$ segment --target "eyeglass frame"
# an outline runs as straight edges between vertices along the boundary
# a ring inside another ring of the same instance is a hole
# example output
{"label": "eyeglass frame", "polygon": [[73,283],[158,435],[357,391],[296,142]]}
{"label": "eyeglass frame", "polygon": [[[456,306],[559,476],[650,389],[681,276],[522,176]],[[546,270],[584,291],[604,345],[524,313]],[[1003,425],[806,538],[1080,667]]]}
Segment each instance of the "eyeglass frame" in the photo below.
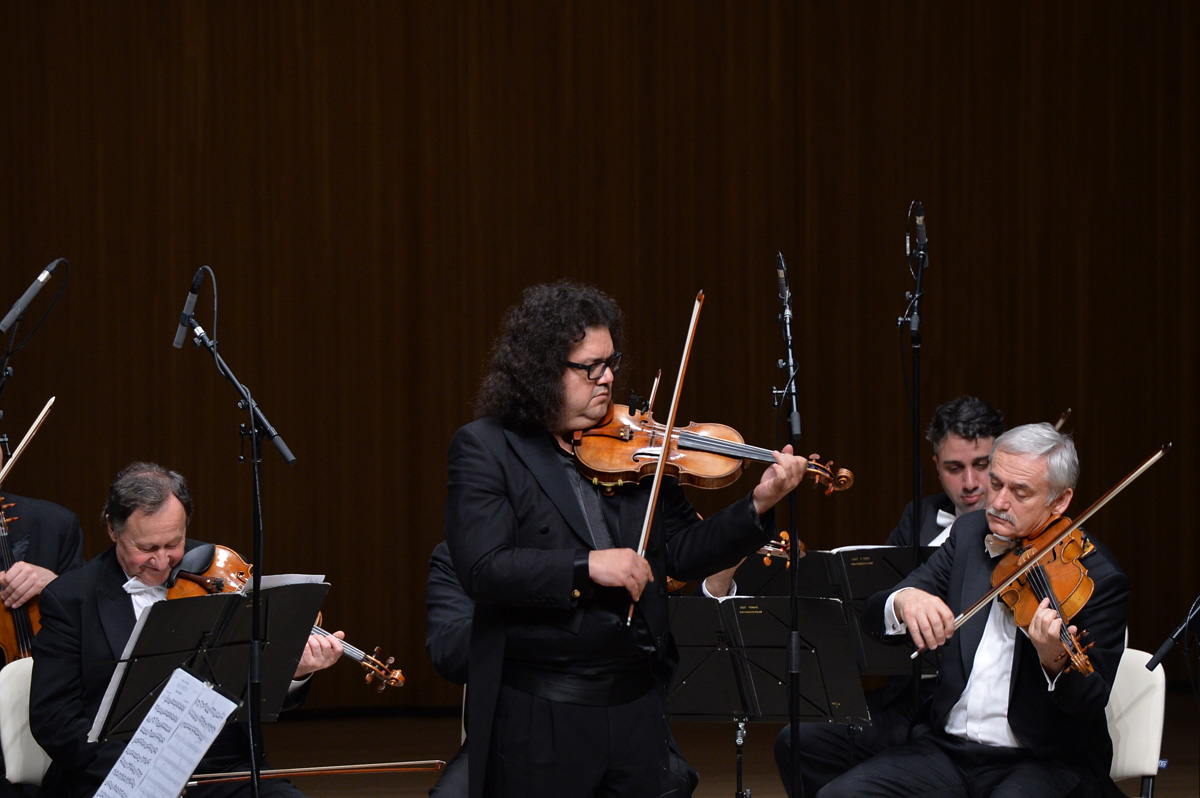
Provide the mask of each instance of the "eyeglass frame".
{"label": "eyeglass frame", "polygon": [[[563,361],[566,367],[583,370],[587,378],[591,381],[597,381],[603,377],[605,370],[610,370],[615,375],[619,369],[622,356],[622,352],[615,352],[610,358],[589,364],[584,364],[567,361]],[[598,373],[593,376],[592,371],[598,367],[601,367]]]}

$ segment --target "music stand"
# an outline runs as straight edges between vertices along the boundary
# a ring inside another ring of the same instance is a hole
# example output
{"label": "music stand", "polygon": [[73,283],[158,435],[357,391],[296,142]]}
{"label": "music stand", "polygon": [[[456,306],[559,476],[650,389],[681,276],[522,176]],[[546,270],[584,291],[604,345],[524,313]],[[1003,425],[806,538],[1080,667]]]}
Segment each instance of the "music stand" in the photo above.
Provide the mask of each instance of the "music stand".
{"label": "music stand", "polygon": [[[157,602],[144,613],[112,678],[92,732],[102,740],[129,740],[177,667],[213,685],[240,705],[232,720],[241,722],[249,713],[246,699],[253,620],[252,597],[238,592]],[[282,584],[262,590],[265,643],[261,655],[262,687],[259,709],[263,720],[277,719],[304,647],[329,587],[327,583]]]}
{"label": "music stand", "polygon": [[[918,563],[913,563],[912,547],[868,546],[841,548],[828,553],[829,567],[837,587],[837,595],[844,599],[848,620],[854,631],[855,654],[864,675],[913,675],[913,663],[909,656],[911,650],[908,646],[884,643],[863,630],[861,616],[865,603],[874,593],[892,588],[903,579],[918,565],[925,562],[938,548],[926,546],[918,548]],[[922,671],[928,674],[937,674],[937,658],[935,652],[929,651],[921,655]]]}
{"label": "music stand", "polygon": [[[884,546],[845,547],[832,551],[809,551],[797,562],[802,596],[835,598],[840,600],[851,635],[853,652],[863,675],[911,675],[912,665],[906,646],[883,643],[864,631],[861,622],[861,613],[866,601],[873,593],[893,587],[913,569],[911,548]],[[758,596],[788,595],[788,570],[773,562],[769,567],[752,558],[738,568],[737,579],[739,591]],[[928,652],[921,657],[925,673],[936,673],[936,654]],[[938,549],[934,547],[921,547],[919,559],[922,563]]]}
{"label": "music stand", "polygon": [[[705,597],[671,597],[670,602],[671,628],[681,660],[668,692],[668,706],[673,718],[700,721],[785,721],[789,720],[787,646],[789,635],[789,604],[786,597],[731,598],[719,602]],[[799,598],[802,611],[800,635],[801,718],[806,721],[869,724],[869,716],[850,643],[850,633],[839,601],[828,598]]]}

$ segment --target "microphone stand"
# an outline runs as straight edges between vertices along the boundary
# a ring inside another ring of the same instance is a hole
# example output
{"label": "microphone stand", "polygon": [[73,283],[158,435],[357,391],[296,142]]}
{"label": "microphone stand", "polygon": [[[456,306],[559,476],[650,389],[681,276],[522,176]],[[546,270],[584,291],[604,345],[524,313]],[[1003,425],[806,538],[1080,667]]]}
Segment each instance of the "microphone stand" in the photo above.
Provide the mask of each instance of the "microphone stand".
{"label": "microphone stand", "polygon": [[1193,602],[1185,619],[1163,643],[1145,666],[1147,670],[1153,671],[1163,659],[1185,634],[1200,612],[1200,595]]}
{"label": "microphone stand", "polygon": [[[803,797],[803,787],[800,777],[799,759],[794,748],[799,739],[800,653],[802,641],[799,630],[799,568],[795,566],[801,557],[800,537],[797,533],[797,507],[795,491],[788,493],[789,562],[793,564],[789,570],[789,593],[790,615],[788,650],[788,683],[790,735],[793,742],[790,779],[792,787],[790,795]],[[782,390],[772,390],[775,405],[781,408],[786,400],[790,405],[788,420],[789,440],[795,454],[799,449],[801,422],[797,402],[795,379],[797,372],[793,344],[791,298],[786,278],[786,267],[781,253],[777,253],[777,265],[782,311],[779,317],[785,346],[785,359],[778,360],[778,366],[786,371],[787,379]]]}
{"label": "microphone stand", "polygon": [[[263,572],[263,523],[261,501],[260,467],[263,437],[269,437],[287,463],[295,463],[295,457],[253,399],[248,388],[238,380],[217,350],[217,342],[211,339],[190,314],[185,318],[196,337],[194,343],[208,349],[220,374],[231,382],[240,397],[237,407],[250,412],[250,425],[239,424],[239,436],[251,442],[252,489],[253,561],[255,565],[252,576],[252,621],[247,698],[249,703],[248,734],[250,745],[250,775],[251,795],[255,798],[260,796],[261,720],[261,653],[264,642],[261,627],[260,577]],[[239,462],[245,462],[244,454],[239,454]]]}
{"label": "microphone stand", "polygon": [[[923,496],[921,458],[920,373],[921,338],[920,329],[920,312],[923,295],[923,277],[927,262],[927,244],[923,231],[923,206],[915,200],[909,212],[915,207],[920,218],[916,246],[910,251],[908,235],[906,230],[906,257],[910,262],[910,270],[915,280],[915,290],[904,293],[907,304],[904,314],[897,319],[897,328],[908,324],[911,350],[912,386],[912,400],[910,404],[913,479],[912,484],[912,524],[911,557],[912,569],[919,565],[922,522],[922,500]],[[913,661],[913,699],[915,707],[920,705],[921,662],[919,658]]]}

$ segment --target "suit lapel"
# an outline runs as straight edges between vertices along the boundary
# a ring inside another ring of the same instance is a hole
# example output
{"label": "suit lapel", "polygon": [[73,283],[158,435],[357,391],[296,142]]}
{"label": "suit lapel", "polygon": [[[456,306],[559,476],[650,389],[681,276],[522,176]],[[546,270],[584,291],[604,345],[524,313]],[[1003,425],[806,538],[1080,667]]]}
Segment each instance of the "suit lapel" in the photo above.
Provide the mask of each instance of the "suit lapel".
{"label": "suit lapel", "polygon": [[126,580],[110,548],[109,556],[111,563],[103,580],[96,586],[97,600],[97,612],[114,659],[119,659],[136,623],[129,594],[125,592],[123,586]]}
{"label": "suit lapel", "polygon": [[[991,589],[991,575],[994,561],[988,555],[982,541],[982,533],[969,535],[969,539],[959,540],[958,545],[967,546],[967,565],[964,575],[957,613],[967,610]],[[963,659],[964,673],[969,676],[976,652],[986,627],[991,608],[986,607],[980,609],[960,630],[962,640],[960,652]]]}
{"label": "suit lapel", "polygon": [[564,472],[561,456],[554,449],[555,444],[542,432],[524,434],[505,429],[504,433],[511,447],[525,465],[577,537],[589,548],[595,547],[577,497]]}

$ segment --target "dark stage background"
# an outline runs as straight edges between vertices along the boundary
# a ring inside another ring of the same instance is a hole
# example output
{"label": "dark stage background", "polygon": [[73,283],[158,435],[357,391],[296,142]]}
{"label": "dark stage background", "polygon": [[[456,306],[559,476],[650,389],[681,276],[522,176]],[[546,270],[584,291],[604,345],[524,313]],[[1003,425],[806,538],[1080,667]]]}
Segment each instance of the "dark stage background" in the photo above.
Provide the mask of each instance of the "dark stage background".
{"label": "dark stage background", "polygon": [[[423,650],[425,560],[442,533],[445,448],[454,429],[471,418],[471,401],[499,318],[527,284],[565,276],[597,283],[629,313],[624,384],[646,394],[656,367],[673,382],[695,292],[707,293],[679,419],[731,423],[756,445],[775,441],[771,386],[780,384],[775,252],[787,257],[795,299],[805,446],[856,472],[850,493],[800,495],[801,536],[810,549],[883,540],[911,493],[911,439],[902,360],[909,340],[895,325],[912,283],[902,254],[906,207],[916,197],[926,205],[931,263],[926,282],[921,419],[940,401],[967,392],[993,401],[1011,424],[1054,419],[1069,406],[1084,468],[1073,511],[1078,513],[1165,440],[1176,449],[1091,523],[1132,576],[1130,644],[1153,651],[1200,592],[1196,531],[1186,499],[1197,494],[1197,361],[1198,9],[1195,3],[1055,2],[176,2],[133,0],[114,5],[89,2],[7,3],[0,7],[0,238],[4,310],[53,257],[71,260],[70,286],[43,328],[13,361],[1,428],[17,441],[48,396],[58,396],[54,412],[4,487],[67,504],[84,518],[89,557],[107,545],[97,517],[110,478],[131,459],[156,459],[189,475],[199,504],[191,534],[250,553],[250,468],[239,463],[237,398],[203,351],[170,347],[187,286],[198,265],[212,265],[220,288],[219,348],[300,459],[290,468],[269,447],[262,467],[268,572],[324,572],[332,583],[325,624],[397,657],[410,685],[375,697],[346,664],[322,677],[311,708],[449,706],[460,692],[434,675]],[[707,511],[751,489],[753,476],[696,502]],[[63,281],[56,274],[18,329],[23,338]],[[197,313],[211,333],[212,300],[206,285]],[[1172,655],[1167,674],[1181,680],[1183,658]],[[937,485],[924,448],[927,492]]]}

